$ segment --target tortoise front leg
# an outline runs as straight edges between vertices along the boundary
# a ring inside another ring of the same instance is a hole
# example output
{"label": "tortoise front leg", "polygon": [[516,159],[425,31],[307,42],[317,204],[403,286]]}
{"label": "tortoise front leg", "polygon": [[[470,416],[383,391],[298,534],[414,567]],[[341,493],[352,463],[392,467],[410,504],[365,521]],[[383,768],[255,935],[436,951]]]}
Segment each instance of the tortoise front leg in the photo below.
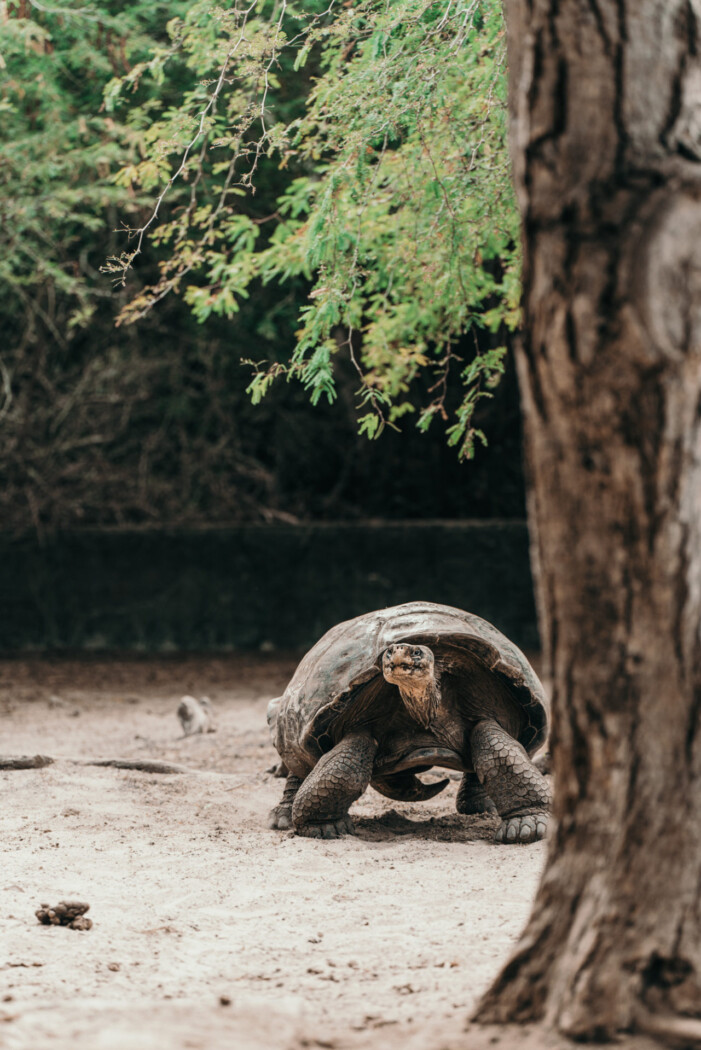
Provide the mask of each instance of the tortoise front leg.
{"label": "tortoise front leg", "polygon": [[374,758],[378,744],[368,731],[359,731],[348,734],[330,751],[321,758],[296,795],[292,809],[292,820],[297,834],[310,837],[337,838],[345,834],[352,834],[354,829],[348,813],[349,807],[366,789],[372,776]]}
{"label": "tortoise front leg", "polygon": [[300,787],[303,782],[301,778],[289,773],[287,777],[285,787],[281,801],[270,813],[267,820],[267,826],[274,829],[284,830],[292,828],[292,813],[293,803]]}
{"label": "tortoise front leg", "polygon": [[474,727],[470,739],[474,769],[486,792],[493,801],[503,822],[496,833],[496,841],[507,843],[526,843],[544,838],[551,798],[548,782],[531,762],[523,746],[493,720],[482,720]]}

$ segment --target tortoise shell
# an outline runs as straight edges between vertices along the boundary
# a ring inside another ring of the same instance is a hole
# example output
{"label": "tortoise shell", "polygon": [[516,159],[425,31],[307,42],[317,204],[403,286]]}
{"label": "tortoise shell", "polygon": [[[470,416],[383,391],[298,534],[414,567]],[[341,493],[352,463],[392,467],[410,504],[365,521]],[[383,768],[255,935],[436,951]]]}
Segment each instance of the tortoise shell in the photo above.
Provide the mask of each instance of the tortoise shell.
{"label": "tortoise shell", "polygon": [[517,739],[530,755],[544,743],[547,730],[547,710],[543,687],[524,654],[492,625],[480,617],[452,607],[427,602],[413,602],[367,613],[332,627],[304,657],[280,700],[272,702],[269,714],[273,742],[286,764],[304,774],[338,741],[334,730],[341,722],[345,731],[353,725],[356,710],[360,721],[370,695],[389,709],[398,697],[398,689],[382,677],[381,656],[389,645],[398,643],[421,644],[432,648],[438,670],[449,668],[452,675],[468,679],[476,665],[495,676],[521,714]]}

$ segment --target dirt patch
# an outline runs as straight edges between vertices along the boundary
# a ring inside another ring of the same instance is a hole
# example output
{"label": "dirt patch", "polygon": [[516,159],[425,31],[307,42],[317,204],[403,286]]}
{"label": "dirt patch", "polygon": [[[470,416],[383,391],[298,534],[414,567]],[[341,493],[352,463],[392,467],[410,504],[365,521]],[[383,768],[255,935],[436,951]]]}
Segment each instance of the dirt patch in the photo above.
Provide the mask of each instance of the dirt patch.
{"label": "dirt patch", "polygon": [[[295,665],[295,657],[213,659],[0,661],[1,753],[48,754],[58,759],[51,766],[0,774],[4,796],[0,915],[2,919],[0,1044],[14,1050],[69,1047],[74,1050],[281,1048],[304,1046],[477,1046],[464,1025],[477,997],[498,971],[527,917],[544,858],[544,845],[505,847],[492,844],[493,818],[458,816],[453,809],[458,780],[428,804],[396,804],[370,791],[352,808],[359,835],[337,841],[306,840],[265,828],[265,814],[280,799],[283,783],[264,771],[275,759],[264,720],[267,701],[282,691]],[[218,732],[183,739],[175,709],[183,693],[211,698]],[[41,902],[89,902],[90,931],[40,925],[34,914]],[[152,759],[186,766],[192,773],[161,775],[83,765],[85,759]]]}

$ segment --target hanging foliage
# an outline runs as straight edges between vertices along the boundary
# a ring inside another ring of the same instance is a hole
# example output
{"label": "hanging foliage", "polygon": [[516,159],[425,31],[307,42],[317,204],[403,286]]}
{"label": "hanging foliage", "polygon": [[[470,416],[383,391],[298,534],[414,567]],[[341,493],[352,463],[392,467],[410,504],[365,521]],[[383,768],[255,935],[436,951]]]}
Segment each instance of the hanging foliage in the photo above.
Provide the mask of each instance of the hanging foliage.
{"label": "hanging foliage", "polygon": [[[313,401],[335,398],[338,358],[348,354],[358,374],[359,429],[371,437],[411,413],[424,430],[437,415],[447,424],[448,440],[469,458],[482,434],[474,425],[474,406],[498,381],[503,370],[504,334],[517,325],[520,288],[518,226],[505,140],[506,48],[499,0],[365,0],[355,4],[262,2],[219,4],[200,0],[168,24],[169,41],[111,83],[106,94],[108,112],[119,112],[139,144],[141,159],[122,166],[115,183],[137,194],[151,193],[154,204],[147,220],[134,230],[124,252],[107,264],[117,283],[124,283],[149,237],[166,250],[157,280],[134,294],[120,315],[123,322],[138,320],[170,292],[183,296],[200,322],[215,314],[234,320],[242,301],[259,285],[304,278],[310,291],[300,307],[295,346],[282,360],[252,360],[251,397],[258,402],[278,376],[301,380]],[[157,111],[150,103],[125,106],[134,90],[150,79],[159,84],[177,62],[190,74],[184,87]],[[256,191],[281,177],[287,176],[272,208],[258,209]],[[428,397],[419,405],[412,394],[411,381],[426,368],[433,374]],[[465,392],[452,416],[446,395],[450,378],[458,372]]]}

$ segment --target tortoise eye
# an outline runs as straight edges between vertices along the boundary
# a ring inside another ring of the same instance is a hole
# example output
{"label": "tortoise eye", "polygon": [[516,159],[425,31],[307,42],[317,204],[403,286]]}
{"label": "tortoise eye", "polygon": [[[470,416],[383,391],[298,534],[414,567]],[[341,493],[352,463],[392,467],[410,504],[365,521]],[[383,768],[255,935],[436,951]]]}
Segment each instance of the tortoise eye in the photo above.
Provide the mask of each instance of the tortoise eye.
{"label": "tortoise eye", "polygon": [[412,655],[415,657],[420,657],[422,654],[420,649],[414,649]]}

